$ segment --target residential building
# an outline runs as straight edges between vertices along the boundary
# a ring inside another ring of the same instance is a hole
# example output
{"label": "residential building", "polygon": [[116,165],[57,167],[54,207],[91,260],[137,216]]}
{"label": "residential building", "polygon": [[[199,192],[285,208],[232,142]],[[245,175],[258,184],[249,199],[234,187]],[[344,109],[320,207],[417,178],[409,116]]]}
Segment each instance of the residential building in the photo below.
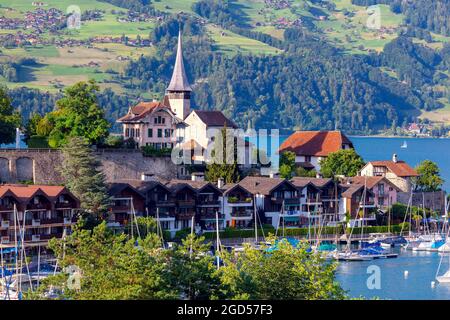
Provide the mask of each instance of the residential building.
{"label": "residential building", "polygon": [[111,198],[111,202],[108,209],[107,224],[109,227],[116,228],[122,228],[126,226],[139,216],[143,216],[145,212],[145,197],[136,189],[128,183],[113,183],[109,185],[108,193]]}
{"label": "residential building", "polygon": [[391,161],[387,160],[381,161],[371,161],[366,164],[360,171],[360,176],[379,176],[384,177],[397,187],[403,192],[411,192],[412,185],[413,183],[413,179],[418,176],[418,173],[404,161],[398,160],[397,156],[395,153]]}
{"label": "residential building", "polygon": [[383,176],[356,176],[356,177],[347,178],[347,182],[353,185],[360,185],[365,186],[373,193],[375,206],[380,209],[385,211],[389,207],[398,202],[398,193],[402,191],[399,188],[385,177]]}
{"label": "residential building", "polygon": [[375,212],[377,210],[374,199],[375,194],[362,184],[341,184],[343,191],[341,196],[340,207],[339,211],[349,215],[350,217],[349,225],[352,226],[359,227],[364,225],[373,224],[376,220]]}
{"label": "residential building", "polygon": [[77,210],[80,207],[79,200],[63,186],[31,185],[0,185],[0,245],[3,247],[9,247],[14,246],[15,241],[21,241],[20,236],[23,227],[24,234],[23,241],[26,247],[46,246],[50,238],[61,238],[64,233],[69,234],[72,226],[76,222]]}
{"label": "residential building", "polygon": [[310,170],[315,169],[318,173],[320,170],[320,162],[331,153],[336,152],[342,149],[353,149],[353,144],[341,131],[297,131],[288,137],[282,144],[279,149],[280,153],[287,151],[293,151],[296,155],[296,162],[297,166]]}
{"label": "residential building", "polygon": [[175,114],[170,107],[160,102],[142,102],[130,108],[127,114],[116,121],[123,124],[123,133],[124,139],[133,139],[136,143],[138,147],[143,146],[151,146],[156,149],[169,148],[173,148],[177,141],[176,140],[175,132],[177,124],[181,123],[181,119],[177,118]]}

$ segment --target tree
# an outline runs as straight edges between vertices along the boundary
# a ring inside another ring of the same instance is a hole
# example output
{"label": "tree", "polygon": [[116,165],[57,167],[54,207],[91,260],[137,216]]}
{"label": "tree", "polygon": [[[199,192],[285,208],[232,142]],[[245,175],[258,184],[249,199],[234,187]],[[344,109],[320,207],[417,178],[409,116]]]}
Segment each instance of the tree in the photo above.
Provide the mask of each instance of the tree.
{"label": "tree", "polygon": [[42,119],[42,117],[41,115],[37,113],[33,113],[30,118],[25,127],[25,131],[24,133],[25,139],[23,140],[27,143],[32,136],[37,135],[37,128],[39,123]]}
{"label": "tree", "polygon": [[14,112],[14,108],[12,107],[10,98],[7,94],[7,88],[0,86],[0,144],[7,144],[15,142],[16,132],[16,128],[20,127],[21,123],[21,118],[19,112]]}
{"label": "tree", "polygon": [[97,95],[99,88],[95,81],[91,80],[87,82],[80,82],[70,87],[66,88],[64,97],[57,101],[57,106],[56,110],[48,114],[45,118],[54,126],[49,134],[49,145],[55,148],[62,146],[67,143],[69,137],[83,137],[91,144],[96,144],[101,142],[108,136],[109,132],[110,124],[104,117],[104,112],[99,106],[97,102]]}
{"label": "tree", "polygon": [[303,177],[316,177],[317,175],[317,171],[313,169],[314,170],[308,170],[302,167],[300,167],[295,170],[296,176]]}
{"label": "tree", "polygon": [[69,139],[67,144],[62,149],[63,161],[59,171],[65,181],[68,188],[81,202],[81,207],[89,213],[88,218],[101,219],[101,214],[105,212],[109,202],[109,198],[107,194],[107,187],[105,181],[105,176],[99,168],[101,165],[100,161],[95,158],[88,144],[83,138],[78,137],[74,137]]}
{"label": "tree", "polygon": [[416,190],[427,192],[439,191],[444,181],[440,176],[440,170],[438,166],[435,162],[428,160],[423,160],[416,168],[416,170],[419,175],[415,182],[416,184]]}
{"label": "tree", "polygon": [[[226,183],[231,183],[235,182],[239,180],[239,173],[237,163],[237,146],[236,139],[231,135],[225,124],[225,126],[221,131],[221,136],[219,135],[220,138],[215,140],[213,149],[211,153],[211,159],[207,162],[205,176],[208,181],[215,182],[220,178],[223,178]],[[231,149],[231,146],[228,146],[228,142],[234,141],[234,154],[232,159],[233,163],[229,163],[228,159],[227,150]],[[222,152],[219,150],[222,149]]]}
{"label": "tree", "polygon": [[323,176],[328,178],[335,177],[339,175],[349,177],[356,176],[358,172],[365,164],[361,157],[358,155],[354,149],[345,149],[332,153],[331,153],[324,159],[320,163],[321,168],[321,172]]}
{"label": "tree", "polygon": [[170,255],[167,271],[170,284],[172,290],[177,291],[179,297],[191,300],[199,300],[224,298],[221,281],[214,264],[214,257],[208,255],[209,245],[204,242],[204,237],[199,237],[189,234],[182,242]]}
{"label": "tree", "polygon": [[[125,234],[115,234],[103,223],[88,231],[76,225],[72,234],[67,236],[65,240],[61,239],[52,239],[49,243],[49,247],[59,259],[60,265],[64,271],[56,276],[51,276],[47,278],[36,293],[30,294],[29,299],[43,299],[43,293],[48,292],[50,286],[61,289],[62,295],[57,298],[62,299],[89,300],[118,299],[122,300],[129,299],[177,299],[176,292],[171,291],[165,276],[165,255],[161,254],[159,238],[154,234],[149,234],[146,238],[137,240],[140,245],[136,246],[136,239],[127,239]],[[69,269],[76,270],[80,280],[79,287],[71,285],[70,277],[76,275],[68,273]]]}
{"label": "tree", "polygon": [[295,172],[296,168],[296,163],[295,161],[296,155],[294,152],[290,151],[286,151],[281,154],[279,162],[280,166],[279,170],[280,174],[280,176],[287,179],[291,179]]}
{"label": "tree", "polygon": [[[281,240],[277,244],[277,248],[269,253],[265,250],[260,250],[246,245],[244,252],[235,257],[226,255],[224,266],[220,270],[221,277],[223,284],[227,286],[230,296],[237,299],[259,299],[263,300],[290,299],[306,299],[310,300],[321,299],[341,299],[345,298],[344,292],[340,286],[334,279],[336,264],[326,262],[318,253],[307,253],[307,243],[300,243],[298,247],[293,247],[289,242]],[[272,237],[269,241],[273,246],[276,238]]]}

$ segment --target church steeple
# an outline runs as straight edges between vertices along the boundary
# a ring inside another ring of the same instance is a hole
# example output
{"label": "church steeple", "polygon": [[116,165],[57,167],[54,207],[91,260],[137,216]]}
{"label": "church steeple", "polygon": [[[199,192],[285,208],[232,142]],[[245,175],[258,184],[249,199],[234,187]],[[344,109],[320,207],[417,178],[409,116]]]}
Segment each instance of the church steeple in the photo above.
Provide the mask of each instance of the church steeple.
{"label": "church steeple", "polygon": [[178,38],[178,42],[176,59],[172,76],[170,83],[167,89],[167,96],[169,100],[170,106],[172,110],[176,115],[178,117],[183,120],[189,115],[190,111],[190,95],[192,90],[187,78],[184,66],[182,50],[182,40],[181,29],[180,29]]}
{"label": "church steeple", "polygon": [[181,29],[180,29],[178,38],[178,42],[176,59],[174,68],[171,80],[169,85],[166,91],[179,91],[177,92],[186,91],[191,92],[192,90],[188,81],[185,70],[184,66],[182,50],[182,40]]}

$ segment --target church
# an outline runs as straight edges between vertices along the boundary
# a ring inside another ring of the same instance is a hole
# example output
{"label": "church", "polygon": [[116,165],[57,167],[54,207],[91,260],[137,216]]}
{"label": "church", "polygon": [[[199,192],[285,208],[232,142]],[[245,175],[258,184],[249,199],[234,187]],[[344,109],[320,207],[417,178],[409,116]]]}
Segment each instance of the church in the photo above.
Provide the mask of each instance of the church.
{"label": "church", "polygon": [[226,126],[228,128],[237,128],[236,124],[228,118],[220,111],[191,110],[191,100],[192,88],[187,78],[184,66],[182,47],[181,30],[178,37],[177,55],[171,80],[163,100],[164,101],[142,102],[130,108],[127,114],[116,121],[123,125],[123,135],[125,140],[132,138],[136,143],[138,147],[147,146],[151,146],[157,149],[170,149],[176,146],[181,146],[186,149],[198,148],[205,151],[211,139],[207,137],[207,130],[212,129],[221,129]]}

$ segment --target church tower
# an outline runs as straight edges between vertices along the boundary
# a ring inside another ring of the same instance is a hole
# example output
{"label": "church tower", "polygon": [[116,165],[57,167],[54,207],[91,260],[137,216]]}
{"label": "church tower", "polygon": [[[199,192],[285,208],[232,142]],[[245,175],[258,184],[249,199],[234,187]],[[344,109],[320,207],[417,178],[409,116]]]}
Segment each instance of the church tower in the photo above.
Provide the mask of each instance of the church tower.
{"label": "church tower", "polygon": [[167,97],[168,97],[171,109],[175,113],[177,117],[183,120],[189,115],[190,111],[190,98],[192,90],[189,83],[186,75],[183,61],[182,48],[182,42],[181,29],[178,38],[178,43],[176,59],[174,68],[171,80],[166,92]]}

